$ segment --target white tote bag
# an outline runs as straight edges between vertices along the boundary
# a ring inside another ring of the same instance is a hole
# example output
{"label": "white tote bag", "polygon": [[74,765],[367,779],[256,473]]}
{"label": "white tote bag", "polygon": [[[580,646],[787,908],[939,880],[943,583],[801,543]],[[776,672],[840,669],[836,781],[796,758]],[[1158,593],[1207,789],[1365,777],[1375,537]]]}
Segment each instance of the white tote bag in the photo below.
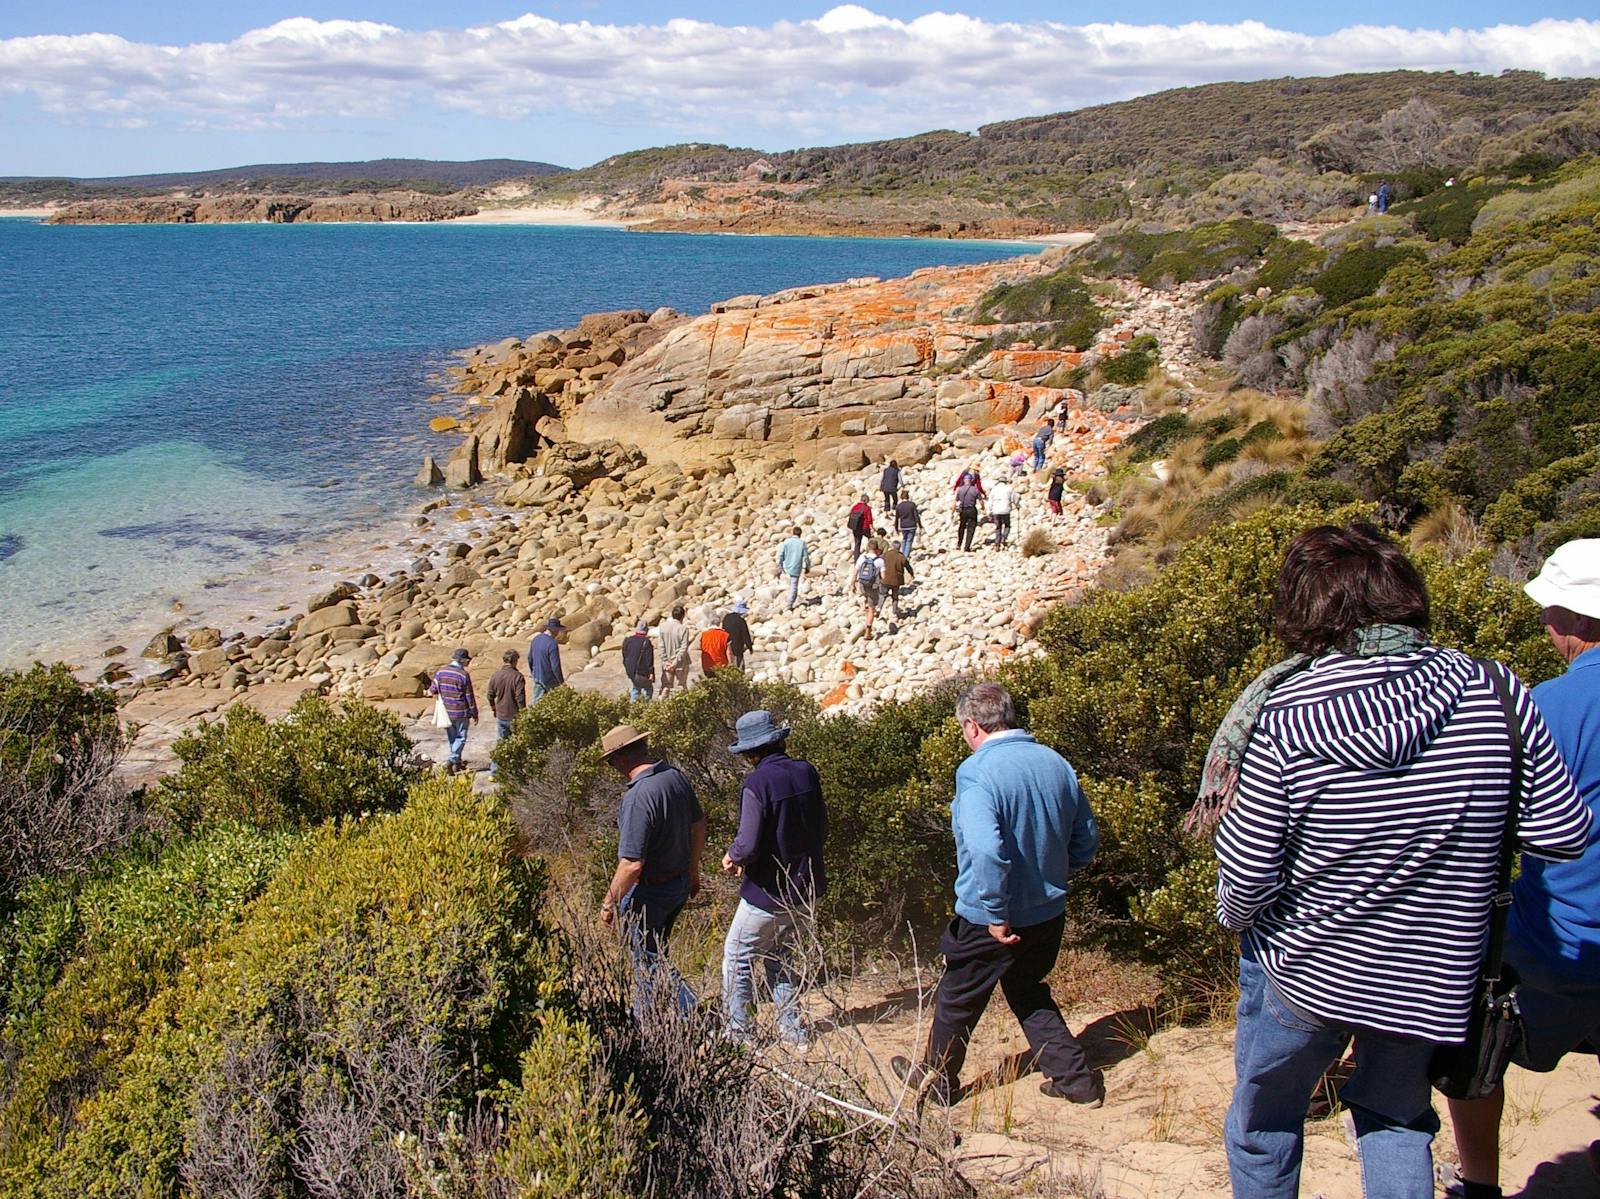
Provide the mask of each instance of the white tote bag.
{"label": "white tote bag", "polygon": [[433,722],[436,728],[446,728],[453,724],[443,699],[439,696],[436,700],[433,717]]}

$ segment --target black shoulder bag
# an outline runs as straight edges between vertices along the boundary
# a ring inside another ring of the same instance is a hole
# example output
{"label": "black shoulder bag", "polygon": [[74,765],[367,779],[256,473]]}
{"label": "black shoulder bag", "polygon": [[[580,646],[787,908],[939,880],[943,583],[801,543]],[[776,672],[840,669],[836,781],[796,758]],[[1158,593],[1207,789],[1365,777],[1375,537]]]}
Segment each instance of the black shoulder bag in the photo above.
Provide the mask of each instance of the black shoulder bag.
{"label": "black shoulder bag", "polygon": [[1464,1042],[1438,1046],[1431,1059],[1429,1072],[1432,1085],[1449,1098],[1471,1100],[1487,1098],[1499,1087],[1511,1059],[1524,1042],[1525,1031],[1517,998],[1515,973],[1502,963],[1511,897],[1511,876],[1517,848],[1518,811],[1523,780],[1525,752],[1520,722],[1507,681],[1496,664],[1483,662],[1505,713],[1511,738],[1512,764],[1510,795],[1489,922],[1487,945]]}

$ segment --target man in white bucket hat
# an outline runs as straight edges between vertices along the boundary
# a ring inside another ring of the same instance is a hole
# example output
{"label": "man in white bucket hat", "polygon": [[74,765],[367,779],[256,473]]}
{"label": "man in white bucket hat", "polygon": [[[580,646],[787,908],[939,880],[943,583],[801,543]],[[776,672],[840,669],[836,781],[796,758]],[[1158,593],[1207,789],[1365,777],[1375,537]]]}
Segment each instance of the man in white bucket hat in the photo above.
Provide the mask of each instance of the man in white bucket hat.
{"label": "man in white bucket hat", "polygon": [[[1578,859],[1556,862],[1524,855],[1521,874],[1515,882],[1504,960],[1520,980],[1517,991],[1527,1039],[1513,1059],[1525,1069],[1548,1073],[1570,1052],[1600,1054],[1600,539],[1579,539],[1560,545],[1524,590],[1543,609],[1542,618],[1555,649],[1568,664],[1567,672],[1535,687],[1531,693],[1581,794],[1593,814],[1587,848]],[[1500,1196],[1498,1134],[1504,1091],[1481,1101],[1449,1101],[1461,1163],[1461,1182],[1450,1192],[1465,1199],[1496,1199]],[[1590,1163],[1600,1172],[1600,1140],[1589,1146]]]}

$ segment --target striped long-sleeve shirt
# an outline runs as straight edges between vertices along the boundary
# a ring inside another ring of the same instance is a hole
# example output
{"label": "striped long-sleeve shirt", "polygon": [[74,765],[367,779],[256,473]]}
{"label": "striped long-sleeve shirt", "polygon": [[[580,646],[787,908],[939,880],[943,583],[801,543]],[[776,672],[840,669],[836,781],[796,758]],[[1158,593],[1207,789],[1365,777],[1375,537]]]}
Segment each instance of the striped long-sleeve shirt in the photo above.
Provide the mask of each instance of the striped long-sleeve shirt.
{"label": "striped long-sleeve shirt", "polygon": [[478,718],[478,711],[473,684],[469,675],[461,666],[453,662],[441,668],[435,673],[430,690],[441,699],[450,718],[455,721]]}
{"label": "striped long-sleeve shirt", "polygon": [[[1219,918],[1242,937],[1283,997],[1299,1009],[1336,1024],[1447,1042],[1461,1041],[1486,939],[1487,919],[1511,785],[1511,746],[1503,708],[1483,666],[1462,653],[1431,647],[1413,654],[1360,658],[1331,653],[1278,687],[1263,710],[1242,766],[1238,799],[1217,832]],[[1558,860],[1581,854],[1591,820],[1526,689],[1511,678],[1525,749],[1517,834],[1526,851]]]}

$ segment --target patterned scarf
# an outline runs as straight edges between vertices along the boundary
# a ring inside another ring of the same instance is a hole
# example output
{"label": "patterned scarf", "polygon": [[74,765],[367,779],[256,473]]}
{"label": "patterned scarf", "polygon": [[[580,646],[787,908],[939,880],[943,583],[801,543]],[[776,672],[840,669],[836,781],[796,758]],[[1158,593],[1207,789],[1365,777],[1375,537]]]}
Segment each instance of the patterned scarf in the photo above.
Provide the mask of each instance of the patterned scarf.
{"label": "patterned scarf", "polygon": [[[1183,821],[1184,830],[1199,837],[1213,831],[1235,800],[1241,763],[1262,710],[1275,687],[1307,668],[1314,659],[1308,654],[1296,654],[1267,668],[1248,685],[1231,706],[1210,744],[1197,800]],[[1338,651],[1352,656],[1365,657],[1413,653],[1430,643],[1424,632],[1406,625],[1383,624],[1364,627],[1354,631]]]}

